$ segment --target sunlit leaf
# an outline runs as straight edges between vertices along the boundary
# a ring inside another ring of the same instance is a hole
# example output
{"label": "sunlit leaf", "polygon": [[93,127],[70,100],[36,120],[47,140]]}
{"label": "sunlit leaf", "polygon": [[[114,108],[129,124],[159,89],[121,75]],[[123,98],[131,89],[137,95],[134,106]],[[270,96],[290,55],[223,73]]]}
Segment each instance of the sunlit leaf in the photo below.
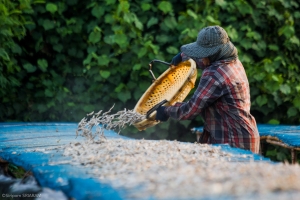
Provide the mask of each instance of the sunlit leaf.
{"label": "sunlit leaf", "polygon": [[120,83],[115,89],[114,91],[118,93],[121,92],[122,89],[125,88],[125,84],[124,83]]}
{"label": "sunlit leaf", "polygon": [[241,14],[244,15],[248,14],[252,14],[253,10],[251,6],[245,1],[238,1],[234,2],[237,4],[237,7]]}
{"label": "sunlit leaf", "polygon": [[173,46],[169,46],[167,49],[167,52],[171,54],[177,54],[179,52],[178,48],[177,48]]}
{"label": "sunlit leaf", "polygon": [[54,22],[51,20],[46,19],[45,21],[44,19],[43,26],[45,30],[48,30],[53,29],[55,26]]}
{"label": "sunlit leaf", "polygon": [[12,52],[20,55],[22,52],[22,51],[21,47],[17,44],[16,44],[12,46]]}
{"label": "sunlit leaf", "polygon": [[101,66],[107,66],[110,60],[109,59],[106,55],[101,55],[103,56],[99,56],[98,59],[98,64]]}
{"label": "sunlit leaf", "polygon": [[116,0],[105,0],[107,5],[115,4],[116,2]]}
{"label": "sunlit leaf", "polygon": [[98,19],[103,15],[105,11],[104,7],[99,6],[95,6],[92,10],[91,12],[93,16],[97,18]]}
{"label": "sunlit leaf", "polygon": [[129,91],[125,90],[126,91],[122,91],[117,94],[119,100],[125,103],[125,102],[131,98],[131,93]]}
{"label": "sunlit leaf", "polygon": [[300,109],[300,98],[294,98],[293,103],[293,105],[299,109]]}
{"label": "sunlit leaf", "polygon": [[256,102],[258,105],[258,106],[262,107],[261,106],[265,105],[268,101],[267,97],[265,96],[267,95],[261,95],[256,98]]}
{"label": "sunlit leaf", "polygon": [[92,43],[96,43],[100,41],[101,37],[101,36],[100,32],[91,32],[89,36],[89,41]]}
{"label": "sunlit leaf", "polygon": [[285,94],[290,94],[291,93],[291,89],[289,85],[285,84],[280,86],[280,91]]}
{"label": "sunlit leaf", "polygon": [[92,57],[92,56],[90,53],[85,60],[83,62],[84,65],[86,65],[90,64]]}
{"label": "sunlit leaf", "polygon": [[0,48],[0,57],[5,60],[8,61],[10,60],[9,56],[6,51],[2,48]]}
{"label": "sunlit leaf", "polygon": [[170,2],[166,1],[162,1],[158,4],[158,8],[162,11],[164,12],[162,13],[166,13],[165,14],[172,11],[172,4]]}
{"label": "sunlit leaf", "polygon": [[292,36],[290,39],[290,42],[299,46],[300,45],[300,41],[299,40],[296,36]]}
{"label": "sunlit leaf", "polygon": [[138,53],[138,58],[140,58],[144,56],[147,52],[147,49],[145,48],[141,48],[139,52]]}
{"label": "sunlit leaf", "polygon": [[174,29],[177,25],[177,23],[174,17],[166,17],[164,20],[164,25],[170,29]]}
{"label": "sunlit leaf", "polygon": [[269,124],[275,125],[279,125],[280,123],[281,122],[276,119],[272,119],[267,122]]}
{"label": "sunlit leaf", "polygon": [[248,32],[247,32],[246,36],[252,38],[256,40],[260,40],[261,38],[261,36],[258,32],[252,31]]}
{"label": "sunlit leaf", "polygon": [[125,45],[128,41],[127,39],[128,39],[126,35],[122,34],[119,34],[115,35],[114,39],[116,43],[120,45],[121,46]]}
{"label": "sunlit leaf", "polygon": [[239,36],[238,37],[238,32],[235,28],[231,27],[227,29],[227,32],[230,39],[234,41],[235,40],[237,40]]}
{"label": "sunlit leaf", "polygon": [[46,10],[52,13],[55,13],[57,10],[57,5],[53,3],[47,3],[46,6]]}
{"label": "sunlit leaf", "polygon": [[262,72],[258,74],[256,74],[254,75],[256,76],[252,77],[258,81],[261,81],[262,80],[266,77],[266,73]]}
{"label": "sunlit leaf", "polygon": [[101,76],[105,79],[109,78],[111,73],[110,72],[110,71],[105,70],[101,70],[100,73]]}
{"label": "sunlit leaf", "polygon": [[219,21],[213,18],[214,17],[209,15],[207,16],[206,17],[207,21],[208,21],[216,25],[219,25],[221,23]]}
{"label": "sunlit leaf", "polygon": [[48,64],[47,60],[43,59],[38,59],[38,60],[37,64],[38,62],[38,67],[44,72],[48,71],[47,70]]}
{"label": "sunlit leaf", "polygon": [[123,12],[125,13],[129,11],[130,6],[129,2],[125,1],[121,1],[116,5],[118,5],[117,12],[119,15],[122,11]]}
{"label": "sunlit leaf", "polygon": [[277,151],[274,149],[275,150],[270,150],[266,152],[266,156],[268,157],[275,156],[277,155]]}
{"label": "sunlit leaf", "polygon": [[158,19],[155,17],[151,17],[149,21],[147,22],[147,26],[148,28],[152,26],[153,25],[158,23]]}
{"label": "sunlit leaf", "polygon": [[140,64],[136,64],[133,66],[133,70],[136,71],[140,70],[142,65]]}
{"label": "sunlit leaf", "polygon": [[189,9],[187,10],[187,14],[196,20],[197,20],[198,17],[196,13],[193,11]]}
{"label": "sunlit leaf", "polygon": [[31,73],[36,71],[37,68],[31,64],[27,63],[28,64],[24,64],[23,67],[23,68],[27,70],[27,72]]}
{"label": "sunlit leaf", "polygon": [[77,105],[73,102],[67,102],[67,104],[69,107],[73,107]]}
{"label": "sunlit leaf", "polygon": [[284,35],[287,37],[285,38],[290,38],[294,35],[295,31],[293,26],[286,25],[282,27],[281,27],[278,32],[279,35]]}
{"label": "sunlit leaf", "polygon": [[217,0],[215,1],[216,5],[218,5],[222,7],[226,6],[227,4],[225,0]]}
{"label": "sunlit leaf", "polygon": [[269,45],[268,46],[268,47],[270,50],[277,51],[279,50],[279,47],[277,45],[271,44]]}
{"label": "sunlit leaf", "polygon": [[295,18],[300,18],[300,12],[299,11],[295,11],[293,14]]}
{"label": "sunlit leaf", "polygon": [[128,23],[131,23],[134,19],[133,15],[131,14],[133,13],[124,13],[124,17],[123,15],[124,20]]}
{"label": "sunlit leaf", "polygon": [[143,25],[135,15],[134,19],[134,23],[137,28],[141,30],[143,30]]}

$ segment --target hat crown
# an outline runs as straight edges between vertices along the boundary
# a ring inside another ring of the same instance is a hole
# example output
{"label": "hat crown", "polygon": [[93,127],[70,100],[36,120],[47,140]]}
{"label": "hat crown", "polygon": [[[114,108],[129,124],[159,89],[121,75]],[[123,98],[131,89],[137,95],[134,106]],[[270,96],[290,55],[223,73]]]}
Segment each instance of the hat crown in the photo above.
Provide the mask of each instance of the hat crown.
{"label": "hat crown", "polygon": [[204,47],[212,47],[217,46],[222,44],[226,44],[229,40],[228,34],[226,32],[222,27],[218,26],[210,26],[201,30],[198,35],[196,43],[201,46]]}

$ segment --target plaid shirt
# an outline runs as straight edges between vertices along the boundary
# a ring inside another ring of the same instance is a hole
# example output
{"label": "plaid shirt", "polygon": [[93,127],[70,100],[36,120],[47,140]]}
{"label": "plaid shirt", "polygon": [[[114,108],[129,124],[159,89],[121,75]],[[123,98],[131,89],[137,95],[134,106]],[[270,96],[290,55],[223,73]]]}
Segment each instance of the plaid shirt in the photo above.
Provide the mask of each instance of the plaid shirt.
{"label": "plaid shirt", "polygon": [[258,153],[260,140],[259,135],[254,117],[250,113],[250,93],[248,80],[242,63],[238,59],[231,61],[217,61],[205,68],[204,67],[200,60],[196,61],[197,67],[204,68],[198,87],[190,100],[182,103],[177,103],[173,106],[166,107],[165,112],[171,117],[178,120],[183,120],[192,119],[201,114],[205,122],[204,129],[210,133],[210,139],[209,143],[216,144],[222,144],[227,143],[232,146],[253,151],[254,153]]}

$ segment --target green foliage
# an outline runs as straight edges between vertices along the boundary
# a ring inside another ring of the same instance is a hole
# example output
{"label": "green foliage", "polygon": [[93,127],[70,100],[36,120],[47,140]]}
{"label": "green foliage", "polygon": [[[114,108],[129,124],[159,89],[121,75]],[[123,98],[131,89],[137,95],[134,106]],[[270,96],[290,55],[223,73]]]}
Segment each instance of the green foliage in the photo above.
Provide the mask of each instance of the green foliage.
{"label": "green foliage", "polygon": [[[286,148],[275,145],[270,144],[268,143],[264,143],[265,154],[264,152],[263,155],[269,158],[273,161],[286,162],[290,163],[292,162],[291,155],[291,150]],[[300,165],[300,153],[296,151],[295,157],[296,156],[297,156],[297,160]]]}
{"label": "green foliage", "polygon": [[8,171],[13,174],[15,178],[20,178],[18,179],[22,178],[20,179],[24,178],[24,174],[25,176],[27,172],[21,167],[15,165],[11,163],[9,163],[8,167]]}
{"label": "green foliage", "polygon": [[[114,111],[126,108],[133,109],[136,103],[152,82],[148,70],[148,63],[154,59],[170,61],[183,44],[194,42],[200,29],[210,25],[222,25],[239,51],[239,56],[245,67],[251,87],[252,112],[259,123],[283,124],[299,124],[300,94],[299,62],[300,58],[298,49],[300,44],[297,34],[300,23],[299,3],[294,0],[288,1],[266,0],[243,0],[227,1],[223,0],[169,1],[155,1],[145,0],[141,1],[111,0],[102,1],[90,0],[85,1],[69,0],[30,1],[22,0],[17,1],[1,0],[0,62],[1,66],[0,80],[1,86],[0,120],[5,121],[79,121],[90,111],[107,110],[115,103]],[[136,137],[153,138],[180,138],[183,132],[188,132],[190,127],[203,125],[201,118],[191,121],[176,123],[172,121],[139,133],[133,128],[121,133]],[[167,69],[165,65],[156,64],[153,71],[157,76]],[[167,132],[162,130],[168,130],[168,135],[161,135]],[[194,136],[188,135],[189,141]]]}
{"label": "green foliage", "polygon": [[8,92],[11,87],[17,87],[21,85],[21,83],[18,79],[15,74],[21,70],[21,66],[19,66],[16,57],[22,54],[22,49],[17,42],[25,36],[26,32],[25,25],[30,23],[29,14],[33,12],[31,8],[31,1],[22,0],[16,1],[4,0],[0,0],[0,68],[0,78],[1,96],[6,95],[4,90],[8,89]]}

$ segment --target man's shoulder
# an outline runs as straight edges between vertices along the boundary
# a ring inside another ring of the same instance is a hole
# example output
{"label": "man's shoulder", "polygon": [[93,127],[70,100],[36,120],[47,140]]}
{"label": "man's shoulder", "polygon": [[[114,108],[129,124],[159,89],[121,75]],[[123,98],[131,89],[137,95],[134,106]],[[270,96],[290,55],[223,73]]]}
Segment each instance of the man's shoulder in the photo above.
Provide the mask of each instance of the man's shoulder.
{"label": "man's shoulder", "polygon": [[239,66],[243,67],[242,66],[241,62],[237,59],[238,60],[226,61],[217,61],[213,63],[212,64],[212,65],[206,68],[203,72],[203,77],[209,77],[216,80],[217,82],[222,83],[230,77],[232,77],[235,70],[232,69]]}
{"label": "man's shoulder", "polygon": [[232,60],[228,61],[224,60],[217,61],[213,63],[212,64],[211,66],[207,68],[208,70],[213,71],[217,73],[223,73],[227,71],[231,71],[234,68],[239,67],[243,67],[243,66],[239,59],[234,59],[236,60]]}
{"label": "man's shoulder", "polygon": [[210,75],[215,74],[215,75],[217,74],[224,73],[224,71],[226,71],[229,64],[228,62],[217,61],[213,63],[203,71],[205,73]]}

